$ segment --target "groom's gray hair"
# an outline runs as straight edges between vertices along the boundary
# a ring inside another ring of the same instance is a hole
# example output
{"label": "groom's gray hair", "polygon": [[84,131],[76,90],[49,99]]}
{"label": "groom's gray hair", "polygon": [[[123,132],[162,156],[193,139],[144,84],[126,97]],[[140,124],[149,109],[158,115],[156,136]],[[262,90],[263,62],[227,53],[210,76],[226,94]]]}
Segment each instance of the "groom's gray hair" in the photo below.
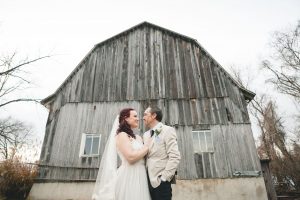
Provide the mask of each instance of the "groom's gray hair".
{"label": "groom's gray hair", "polygon": [[149,105],[151,115],[152,114],[156,114],[156,120],[160,122],[161,122],[161,121],[163,117],[162,111],[158,106],[154,105]]}

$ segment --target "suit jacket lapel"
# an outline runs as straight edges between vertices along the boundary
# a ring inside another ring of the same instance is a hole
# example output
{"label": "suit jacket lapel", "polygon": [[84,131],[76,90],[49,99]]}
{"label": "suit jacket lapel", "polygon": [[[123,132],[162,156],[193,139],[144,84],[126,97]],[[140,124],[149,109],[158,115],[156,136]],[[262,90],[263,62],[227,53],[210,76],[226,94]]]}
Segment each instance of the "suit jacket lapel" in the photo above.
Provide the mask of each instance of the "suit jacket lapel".
{"label": "suit jacket lapel", "polygon": [[[152,138],[152,140],[149,147],[149,152],[152,153],[153,151],[153,149],[155,141],[155,135],[153,135]],[[161,137],[161,135],[162,135],[164,131],[164,126],[166,125],[162,124],[162,129],[158,137],[162,138]]]}
{"label": "suit jacket lapel", "polygon": [[150,145],[149,146],[149,151],[151,151],[153,146],[154,146],[154,142],[155,138],[154,137],[156,136],[152,136]]}

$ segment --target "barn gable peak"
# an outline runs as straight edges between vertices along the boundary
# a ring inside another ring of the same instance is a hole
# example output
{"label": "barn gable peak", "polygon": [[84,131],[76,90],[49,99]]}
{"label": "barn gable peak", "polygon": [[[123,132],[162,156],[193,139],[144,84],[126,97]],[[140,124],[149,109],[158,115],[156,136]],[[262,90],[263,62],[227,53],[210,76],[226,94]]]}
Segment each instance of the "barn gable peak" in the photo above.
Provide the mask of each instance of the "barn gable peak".
{"label": "barn gable peak", "polygon": [[255,95],[256,94],[246,89],[237,82],[208,52],[203,48],[197,40],[192,38],[173,31],[154,24],[146,21],[145,21],[132,27],[120,33],[101,42],[95,45],[81,61],[71,73],[53,94],[42,100],[41,103],[46,106],[46,104],[52,101],[55,97],[58,92],[64,88],[64,87],[68,82],[80,68],[84,62],[88,59],[92,52],[99,47],[108,43],[111,41],[115,40],[118,38],[128,34],[133,31],[147,27],[154,29],[159,30],[173,36],[174,37],[179,38],[188,42],[195,45],[201,49],[216,65],[218,67],[223,71],[227,78],[229,78],[232,82],[234,84],[239,87],[244,95],[244,96],[247,101],[251,101],[254,97]]}

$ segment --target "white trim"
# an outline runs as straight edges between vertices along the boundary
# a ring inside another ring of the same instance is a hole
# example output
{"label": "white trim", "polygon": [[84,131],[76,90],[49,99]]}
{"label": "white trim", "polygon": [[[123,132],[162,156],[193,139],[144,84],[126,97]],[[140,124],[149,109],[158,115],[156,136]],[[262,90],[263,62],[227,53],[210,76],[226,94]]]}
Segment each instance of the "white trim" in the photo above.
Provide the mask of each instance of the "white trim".
{"label": "white trim", "polygon": [[[195,130],[193,131],[192,132],[192,139],[196,138],[197,140],[198,138],[198,147],[196,148],[193,146],[194,149],[194,153],[201,153],[205,152],[210,153],[214,153],[213,138],[211,132],[211,130],[198,130],[200,131]],[[210,134],[211,140],[212,150],[213,148],[212,152],[211,149],[209,152],[208,148],[208,144],[206,134]],[[205,146],[203,147],[201,146],[200,135],[201,134],[203,134],[204,138],[204,144]],[[194,136],[194,134],[197,134],[197,136],[195,137]],[[193,143],[194,146],[194,140]]]}
{"label": "white trim", "polygon": [[85,140],[86,138],[85,133],[82,133],[81,142],[80,146],[79,157],[83,157],[84,148],[85,144]]}
{"label": "white trim", "polygon": [[[82,133],[81,142],[80,146],[79,157],[94,157],[99,156],[100,147],[101,141],[101,134],[89,133]],[[93,140],[94,136],[99,138],[98,149],[97,154],[84,154],[84,152],[86,141],[87,136],[92,136],[91,147],[90,151],[92,151],[93,145]]]}

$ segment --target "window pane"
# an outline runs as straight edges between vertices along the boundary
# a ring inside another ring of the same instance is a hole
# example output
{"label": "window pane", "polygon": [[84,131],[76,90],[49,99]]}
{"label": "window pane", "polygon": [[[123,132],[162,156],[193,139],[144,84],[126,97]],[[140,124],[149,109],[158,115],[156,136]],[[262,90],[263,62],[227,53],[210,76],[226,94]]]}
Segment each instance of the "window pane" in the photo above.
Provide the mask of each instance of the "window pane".
{"label": "window pane", "polygon": [[206,152],[207,150],[206,151],[205,137],[204,132],[199,132],[200,144],[201,153],[202,152]]}
{"label": "window pane", "polygon": [[198,132],[193,132],[193,142],[194,152],[199,152],[200,151],[199,144]]}
{"label": "window pane", "polygon": [[88,155],[91,154],[91,149],[92,141],[92,137],[90,136],[86,136],[85,146],[84,151],[84,155]]}
{"label": "window pane", "polygon": [[92,154],[98,154],[99,141],[99,137],[97,136],[98,137],[94,137],[93,140],[92,150]]}
{"label": "window pane", "polygon": [[209,152],[213,151],[213,147],[212,140],[211,132],[205,132],[206,136],[207,147],[207,151],[211,151]]}

